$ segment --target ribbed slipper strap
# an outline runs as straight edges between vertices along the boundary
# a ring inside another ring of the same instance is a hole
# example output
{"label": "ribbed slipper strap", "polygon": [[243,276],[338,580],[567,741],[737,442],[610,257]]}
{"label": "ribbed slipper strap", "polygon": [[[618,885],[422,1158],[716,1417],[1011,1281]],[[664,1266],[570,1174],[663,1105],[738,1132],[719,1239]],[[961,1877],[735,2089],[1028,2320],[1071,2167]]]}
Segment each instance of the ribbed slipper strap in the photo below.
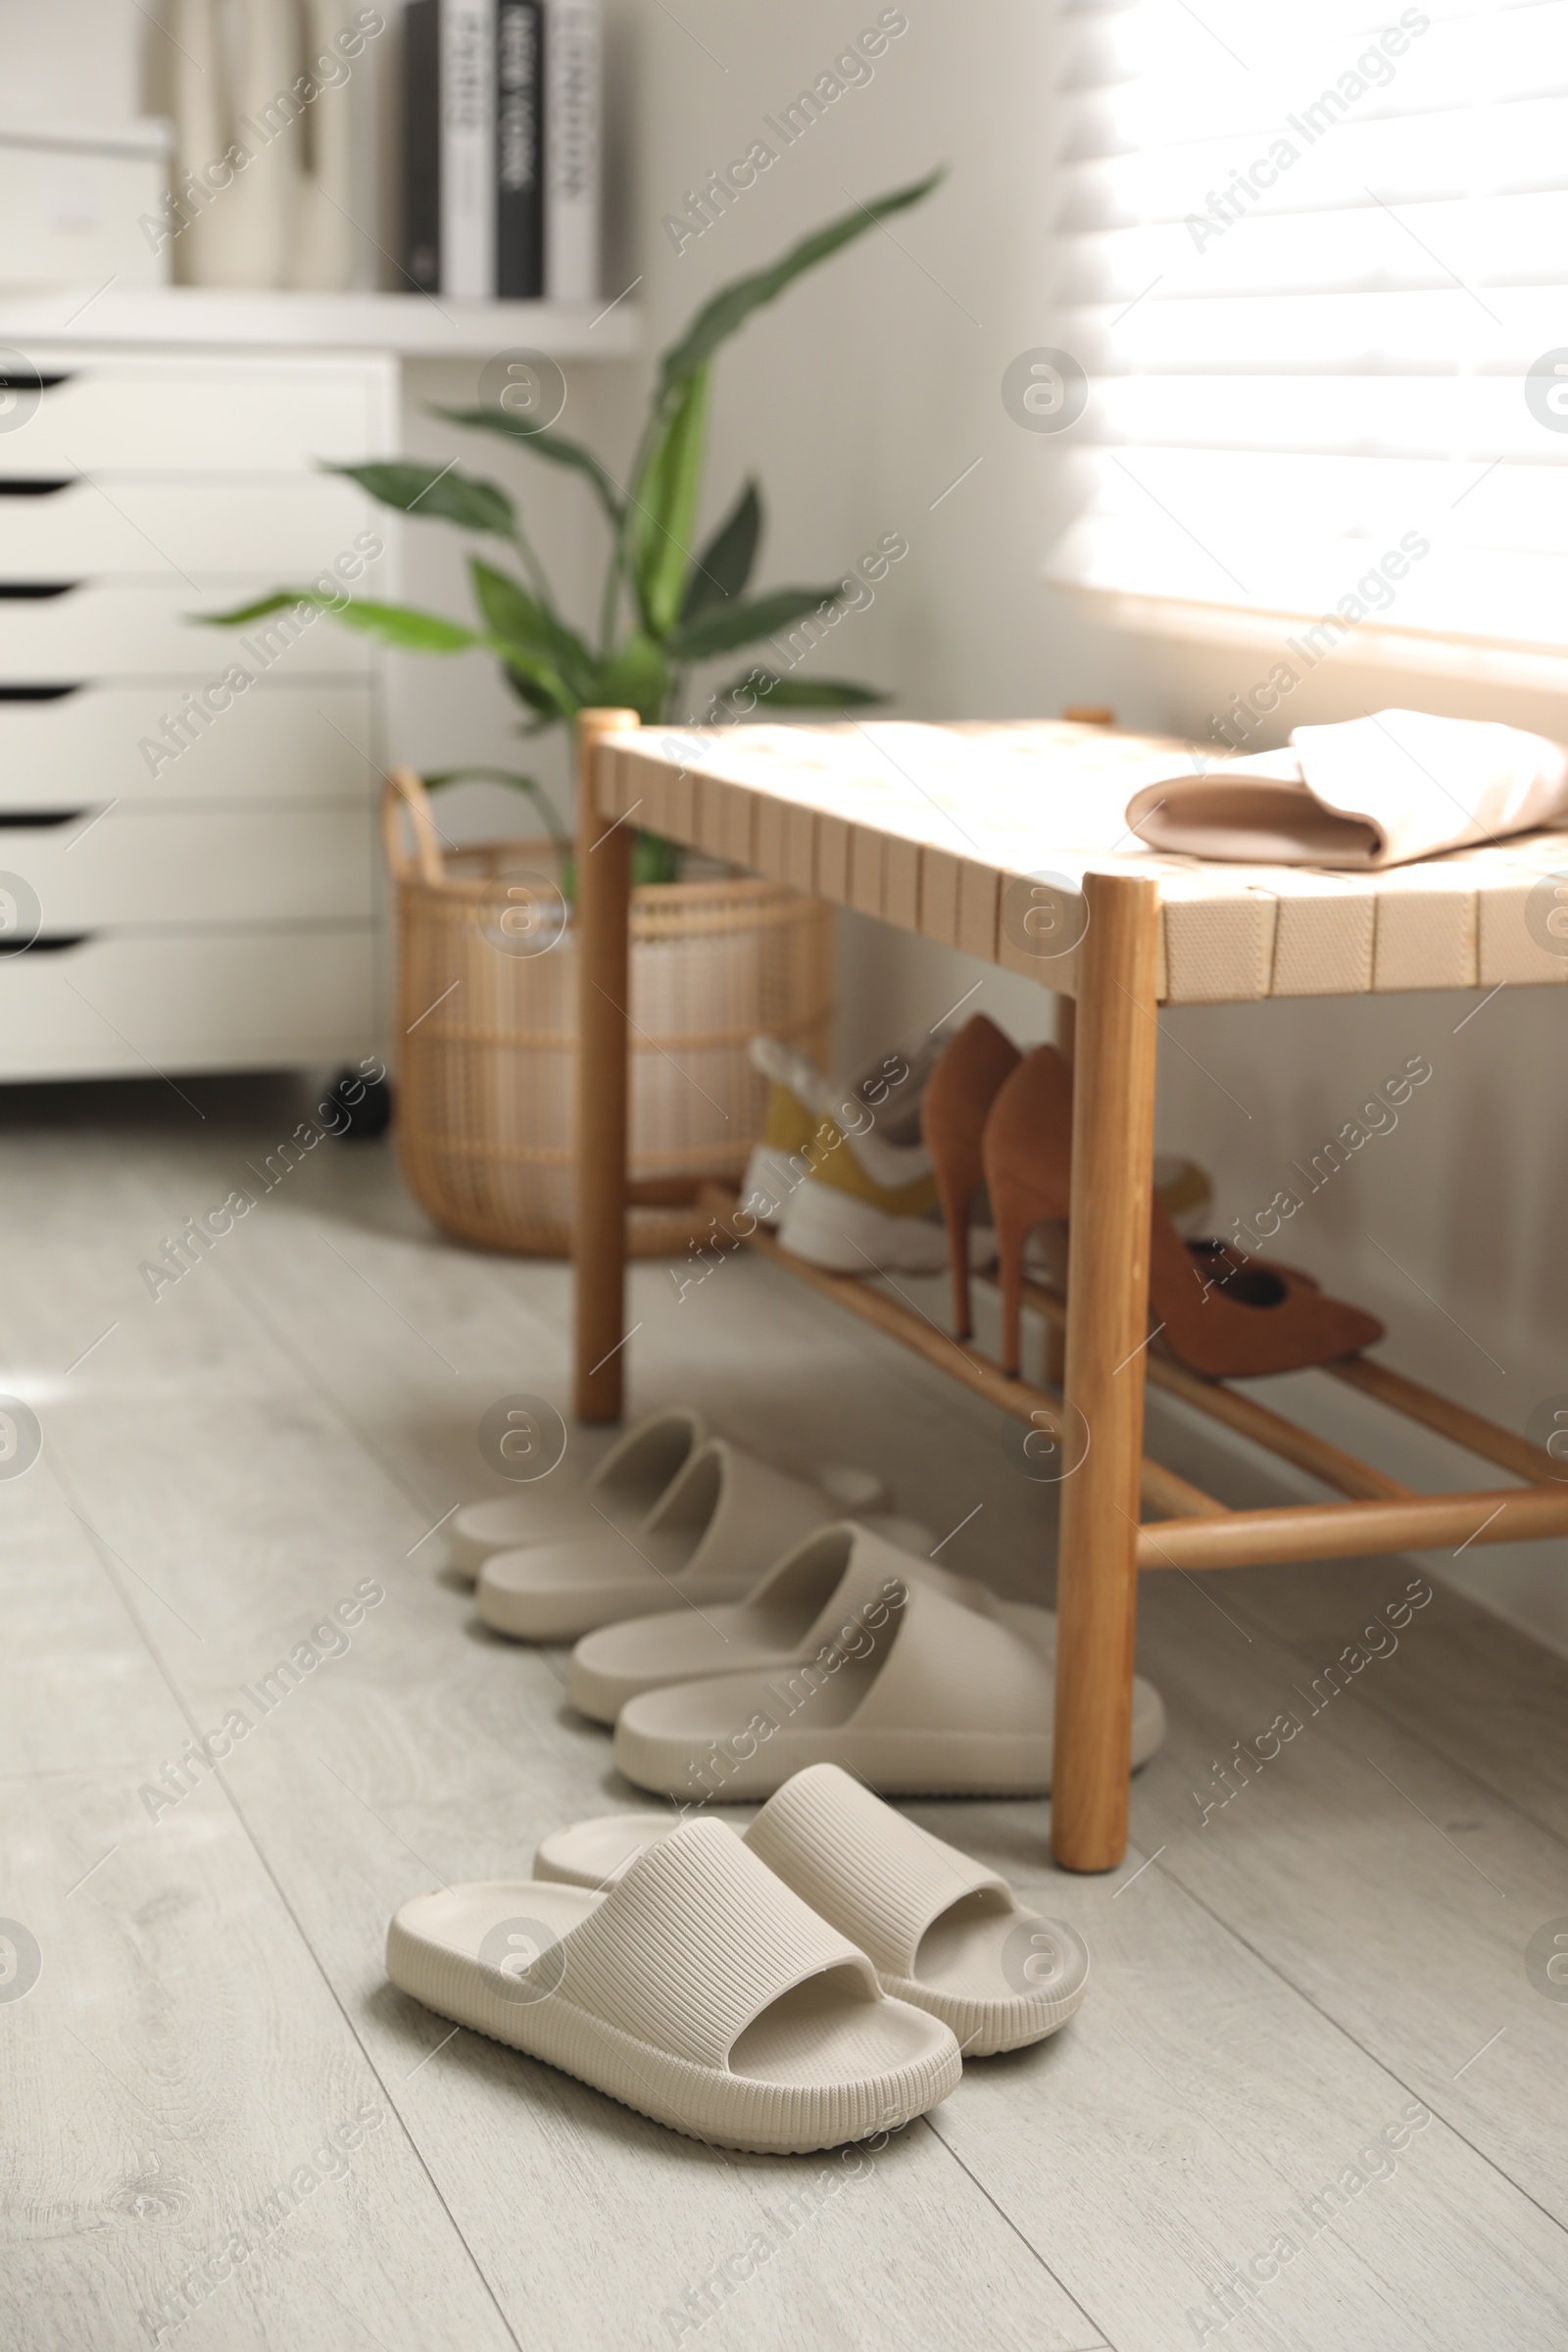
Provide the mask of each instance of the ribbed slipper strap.
{"label": "ribbed slipper strap", "polygon": [[964,1896],[985,1889],[999,1890],[1009,1909],[1014,1901],[1006,1881],[975,1860],[936,1838],[881,1801],[836,1765],[816,1765],[800,1772],[770,1798],[746,1833],[746,1844],[805,1900],[865,1952],[886,1978],[913,1980],[920,1941],[934,1921]]}
{"label": "ribbed slipper strap", "polygon": [[723,2071],[736,2038],[770,2005],[803,1982],[832,1968],[852,1966],[874,1997],[879,1989],[869,1959],[797,1896],[725,1825],[698,1819],[643,1851],[586,1920],[559,1944],[561,1997],[635,2039],[693,2064]]}
{"label": "ribbed slipper strap", "polygon": [[647,1456],[665,1456],[683,1435],[688,1441],[688,1456],[704,1444],[707,1434],[702,1414],[691,1408],[668,1408],[644,1417],[611,1446],[586,1483],[592,1493],[612,1492],[641,1471]]}
{"label": "ribbed slipper strap", "polygon": [[[874,1675],[851,1720],[858,1731],[1035,1735],[1054,1704],[1054,1673],[1039,1652],[1002,1621],[980,1615],[925,1584],[909,1582],[905,1606],[889,1618],[886,1631],[877,1636]],[[849,1577],[839,1598],[850,1599]]]}
{"label": "ribbed slipper strap", "polygon": [[710,1440],[692,1454],[646,1523],[651,1535],[671,1539],[690,1534],[695,1544],[680,1575],[699,1581],[756,1575],[761,1560],[771,1561],[812,1530],[835,1519],[838,1514],[826,1493],[760,1462],[727,1440]]}
{"label": "ribbed slipper strap", "polygon": [[[813,1582],[825,1551],[836,1546],[844,1550],[844,1582],[838,1586],[798,1646],[804,1656],[847,1632],[846,1618],[857,1607],[880,1600],[891,1607],[902,1607],[906,1584],[921,1583],[983,1614],[989,1610],[993,1598],[985,1585],[911,1554],[874,1531],[848,1520],[813,1533],[779,1559],[747,1596],[748,1606],[787,1604],[802,1585]],[[865,1579],[868,1571],[876,1572],[868,1589]]]}

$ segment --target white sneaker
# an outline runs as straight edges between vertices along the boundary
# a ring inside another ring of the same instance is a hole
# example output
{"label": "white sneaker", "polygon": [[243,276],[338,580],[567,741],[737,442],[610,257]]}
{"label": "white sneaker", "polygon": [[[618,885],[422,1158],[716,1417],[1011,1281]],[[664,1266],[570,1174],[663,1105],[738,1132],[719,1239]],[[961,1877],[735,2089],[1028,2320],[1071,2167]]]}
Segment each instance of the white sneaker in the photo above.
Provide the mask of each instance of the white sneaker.
{"label": "white sneaker", "polygon": [[[753,1150],[741,1189],[741,1204],[764,1224],[780,1224],[787,1202],[827,1159],[847,1147],[864,1181],[847,1175],[848,1187],[885,1207],[881,1195],[929,1184],[933,1168],[919,1130],[924,1086],[948,1037],[941,1026],[934,1032],[923,1029],[843,1080],[829,1080],[807,1057],[779,1041],[761,1035],[752,1040],[748,1057],[771,1083],[763,1138]],[[917,1213],[923,1214],[931,1201],[921,1200]]]}
{"label": "white sneaker", "polygon": [[[779,1232],[781,1247],[826,1271],[864,1276],[876,1272],[933,1274],[945,1269],[948,1259],[945,1231],[938,1213],[896,1213],[868,1200],[813,1179],[799,1186],[786,1202]],[[991,1228],[976,1225],[969,1232],[969,1262],[972,1271],[985,1271],[996,1262],[996,1238]]]}

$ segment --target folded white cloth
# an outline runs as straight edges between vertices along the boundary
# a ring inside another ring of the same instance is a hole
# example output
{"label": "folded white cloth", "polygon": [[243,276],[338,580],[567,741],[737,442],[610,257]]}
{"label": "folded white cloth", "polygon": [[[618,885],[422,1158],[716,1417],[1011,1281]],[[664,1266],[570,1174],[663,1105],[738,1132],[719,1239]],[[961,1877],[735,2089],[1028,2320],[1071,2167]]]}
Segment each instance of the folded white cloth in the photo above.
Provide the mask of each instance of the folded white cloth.
{"label": "folded white cloth", "polygon": [[1153,849],[1215,859],[1372,870],[1546,825],[1568,814],[1568,750],[1544,737],[1505,725],[1391,709],[1354,721],[1297,727],[1286,750],[1224,761],[1201,774],[1180,773],[1138,790],[1126,807],[1126,825]]}

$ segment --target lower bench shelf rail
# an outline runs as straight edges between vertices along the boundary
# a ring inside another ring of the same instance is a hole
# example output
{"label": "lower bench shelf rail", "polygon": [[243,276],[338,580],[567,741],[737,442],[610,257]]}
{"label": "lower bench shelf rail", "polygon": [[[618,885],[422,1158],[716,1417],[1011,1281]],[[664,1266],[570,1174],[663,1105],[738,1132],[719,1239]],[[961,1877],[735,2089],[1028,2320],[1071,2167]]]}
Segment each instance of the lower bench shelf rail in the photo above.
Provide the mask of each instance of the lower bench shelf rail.
{"label": "lower bench shelf rail", "polygon": [[[1163,1515],[1140,1527],[1136,1561],[1141,1571],[1221,1569],[1393,1552],[1453,1544],[1457,1548],[1568,1535],[1568,1483],[1545,1451],[1379,1363],[1357,1357],[1323,1370],[1530,1483],[1517,1487],[1424,1495],[1244,1394],[1149,1353],[1147,1379],[1349,1497],[1347,1501],[1233,1511],[1155,1461],[1142,1461],[1144,1506]],[[912,1304],[890,1298],[861,1277],[830,1273],[790,1254],[760,1225],[747,1235],[734,1229],[739,1197],[732,1187],[706,1182],[697,1194],[727,1241],[756,1250],[1017,1419],[1057,1437],[1062,1429],[1062,1398],[1048,1389],[1008,1378],[994,1362],[955,1339]],[[1065,1300],[1040,1284],[1025,1282],[1025,1301],[1058,1329],[1065,1324]]]}

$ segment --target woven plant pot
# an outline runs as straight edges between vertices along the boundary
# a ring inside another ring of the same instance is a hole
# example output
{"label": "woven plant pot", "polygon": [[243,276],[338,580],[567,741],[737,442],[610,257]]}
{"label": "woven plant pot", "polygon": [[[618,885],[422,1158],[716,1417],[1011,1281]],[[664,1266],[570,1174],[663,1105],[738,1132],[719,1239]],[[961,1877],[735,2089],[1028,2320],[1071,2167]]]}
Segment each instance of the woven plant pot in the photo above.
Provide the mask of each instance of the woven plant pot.
{"label": "woven plant pot", "polygon": [[[487,1248],[547,1257],[571,1252],[578,1051],[576,929],[561,892],[558,854],[548,839],[484,844],[443,853],[419,780],[399,770],[382,794],[383,836],[397,900],[397,1140],[402,1172],[417,1202],[445,1231]],[[750,1038],[765,1032],[825,1064],[830,1040],[833,967],[832,907],[775,883],[740,876],[636,888],[631,912],[629,1176],[639,1180],[694,1175],[738,1181],[761,1129],[766,1085],[746,1057]],[[668,1255],[709,1223],[699,1210],[638,1207],[630,1211],[628,1245],[635,1255]],[[414,854],[404,840],[403,809],[413,824]]]}

